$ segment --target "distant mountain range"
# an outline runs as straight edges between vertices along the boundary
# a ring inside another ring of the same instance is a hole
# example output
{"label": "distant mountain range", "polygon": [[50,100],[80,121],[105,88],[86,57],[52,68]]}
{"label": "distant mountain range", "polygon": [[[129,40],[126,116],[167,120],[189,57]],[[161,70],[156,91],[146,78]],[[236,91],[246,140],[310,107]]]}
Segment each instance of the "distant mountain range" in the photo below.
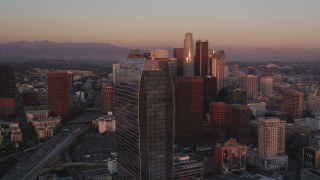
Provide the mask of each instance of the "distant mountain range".
{"label": "distant mountain range", "polygon": [[[132,48],[122,47],[106,43],[57,43],[49,41],[37,41],[33,42],[23,41],[11,43],[0,44],[0,61],[19,61],[39,59],[44,59],[48,60],[52,59],[73,60],[100,60],[117,62],[121,58],[127,57],[128,53]],[[296,50],[290,49],[260,48],[231,48],[225,47],[227,61],[245,61],[249,62],[260,61],[320,61],[320,49],[300,49]],[[172,57],[172,47],[165,47],[169,52],[170,57]],[[141,49],[142,53],[155,48],[145,48],[147,47]]]}
{"label": "distant mountain range", "polygon": [[0,44],[0,60],[4,61],[8,60],[39,59],[59,59],[82,60],[97,60],[116,61],[120,58],[126,57],[130,49],[106,43],[57,43],[49,41],[37,41],[33,42],[22,41],[18,42],[4,44]]}

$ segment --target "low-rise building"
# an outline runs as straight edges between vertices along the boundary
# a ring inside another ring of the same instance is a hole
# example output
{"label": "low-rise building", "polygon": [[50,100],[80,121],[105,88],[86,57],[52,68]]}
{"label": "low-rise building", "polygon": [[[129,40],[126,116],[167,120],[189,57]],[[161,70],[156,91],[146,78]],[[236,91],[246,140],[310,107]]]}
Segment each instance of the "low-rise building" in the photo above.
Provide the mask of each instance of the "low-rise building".
{"label": "low-rise building", "polygon": [[217,144],[215,148],[215,159],[214,157],[215,165],[215,170],[217,174],[227,174],[231,172],[242,172],[246,170],[246,159],[247,149],[248,149],[246,145],[239,144],[235,139],[229,139],[231,140],[227,140],[224,144]]}
{"label": "low-rise building", "polygon": [[174,158],[174,179],[178,180],[191,179],[203,179],[204,175],[204,162],[202,161],[194,160],[190,159],[190,156],[185,154],[179,154],[181,153],[177,154],[176,154]]}
{"label": "low-rise building", "polygon": [[0,121],[0,144],[4,142],[5,138],[9,140],[9,141],[14,143],[18,143],[22,142],[23,138],[23,134],[21,130],[18,122],[14,122]]}
{"label": "low-rise building", "polygon": [[117,173],[117,160],[115,159],[108,159],[108,170],[110,173],[111,174]]}
{"label": "low-rise building", "polygon": [[306,126],[311,126],[312,129],[319,129],[320,131],[320,119],[315,119],[308,117],[305,118],[295,119],[294,122],[295,125]]}
{"label": "low-rise building", "polygon": [[318,169],[318,171],[314,169],[310,168],[305,168],[301,169],[301,180],[319,180],[320,178],[320,173]]}
{"label": "low-rise building", "polygon": [[295,133],[303,133],[307,135],[310,135],[311,131],[311,126],[309,125],[298,125],[291,123],[286,123],[285,126],[285,137],[286,141]]}
{"label": "low-rise building", "polygon": [[15,128],[11,128],[10,139],[11,142],[16,142],[14,143],[21,142],[22,142],[23,138],[23,135],[21,130],[20,127],[13,127]]}
{"label": "low-rise building", "polygon": [[62,118],[60,117],[43,117],[39,118],[33,119],[31,123],[35,130],[37,134],[39,140],[40,139],[44,139],[49,138],[53,136],[55,131],[60,127],[61,122]]}
{"label": "low-rise building", "polygon": [[252,166],[256,167],[258,171],[263,172],[267,172],[281,170],[287,170],[288,168],[288,156],[286,155],[271,156],[265,157],[261,156],[255,149],[251,148],[249,148],[247,152],[247,163]]}
{"label": "low-rise building", "polygon": [[16,106],[15,98],[11,97],[0,97],[0,115],[9,116],[15,114]]}
{"label": "low-rise building", "polygon": [[45,118],[49,117],[50,113],[50,110],[28,110],[30,111],[26,111],[25,113],[27,121],[27,122],[31,122],[34,119],[41,118]]}
{"label": "low-rise building", "polygon": [[112,115],[112,112],[109,112],[108,115],[103,115],[94,120],[92,120],[92,124],[94,128],[98,128],[100,134],[101,133],[108,132],[112,132],[116,131],[116,125],[115,116]]}
{"label": "low-rise building", "polygon": [[309,146],[309,147],[304,148],[303,153],[303,167],[306,168],[320,169],[320,148],[316,147]]}

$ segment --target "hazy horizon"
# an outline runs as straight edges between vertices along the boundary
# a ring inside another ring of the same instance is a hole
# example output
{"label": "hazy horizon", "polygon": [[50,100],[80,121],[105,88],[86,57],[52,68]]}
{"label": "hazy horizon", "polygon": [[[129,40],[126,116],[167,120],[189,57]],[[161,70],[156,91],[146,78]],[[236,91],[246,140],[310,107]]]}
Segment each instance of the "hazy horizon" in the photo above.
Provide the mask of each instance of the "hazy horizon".
{"label": "hazy horizon", "polygon": [[[5,43],[0,44],[0,59],[5,60],[9,58],[21,57],[46,58],[62,58],[60,57],[76,59],[116,60],[119,58],[125,58],[127,55],[130,49],[138,49],[142,52],[146,52],[153,49],[167,49],[172,58],[173,53],[172,48],[177,48],[171,46],[164,47],[156,46],[126,47],[110,43],[102,43],[92,42],[88,43],[84,42],[80,44],[71,42],[59,43],[51,41],[45,40],[43,41],[20,41],[7,44]],[[226,61],[249,61],[247,62],[261,61],[320,61],[320,51],[317,49],[301,49],[267,48],[245,48],[219,47],[208,46],[214,50],[225,50],[226,54]]]}
{"label": "hazy horizon", "polygon": [[20,1],[2,0],[0,4],[0,23],[2,27],[0,33],[0,43],[4,43],[20,41],[37,41],[48,40],[56,42],[94,42],[109,43],[131,48],[151,46],[164,47],[182,47],[185,32],[192,32],[195,40],[199,39],[208,40],[212,47],[251,48],[320,49],[320,42],[317,37],[320,37],[320,27],[319,14],[320,1],[313,0],[307,1],[291,0],[275,1],[277,0],[263,1],[248,0],[244,1],[211,1],[207,0],[201,1],[181,0],[171,1],[167,0],[159,1],[90,1],[80,0],[76,1],[68,0],[45,1],[37,0]]}

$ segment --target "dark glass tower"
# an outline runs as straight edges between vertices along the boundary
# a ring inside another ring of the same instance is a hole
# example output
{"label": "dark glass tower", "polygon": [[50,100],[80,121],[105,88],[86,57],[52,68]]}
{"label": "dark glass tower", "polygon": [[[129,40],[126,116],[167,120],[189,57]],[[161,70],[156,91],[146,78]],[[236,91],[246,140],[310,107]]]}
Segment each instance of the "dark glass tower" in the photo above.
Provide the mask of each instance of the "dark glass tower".
{"label": "dark glass tower", "polygon": [[210,75],[209,59],[208,42],[209,41],[204,41],[198,40],[196,43],[195,61],[194,68],[194,72],[195,76],[205,76]]}
{"label": "dark glass tower", "polygon": [[205,110],[204,109],[204,82],[203,77],[198,77],[192,76],[194,77],[178,77],[175,83],[175,102],[176,108],[175,113],[176,111],[175,126],[175,143],[181,147],[198,146],[201,142],[203,128],[204,114]]}
{"label": "dark glass tower", "polygon": [[0,97],[15,97],[15,83],[14,68],[11,66],[0,66]]}
{"label": "dark glass tower", "polygon": [[176,58],[177,58],[177,76],[183,76],[184,73],[183,68],[184,68],[183,65],[183,60],[184,60],[183,58],[184,48],[174,48],[173,51],[173,57]]}
{"label": "dark glass tower", "polygon": [[70,85],[69,81],[70,81],[69,73],[65,72],[50,72],[47,74],[48,78],[48,97],[50,109],[52,113],[52,114],[57,115],[64,116],[69,114],[69,91]]}
{"label": "dark glass tower", "polygon": [[173,149],[174,103],[174,96],[172,80],[168,64],[156,60],[134,59],[127,59],[119,61],[119,67],[116,73],[115,88],[115,103],[114,110],[117,121],[117,127],[118,169],[119,179],[173,179]]}

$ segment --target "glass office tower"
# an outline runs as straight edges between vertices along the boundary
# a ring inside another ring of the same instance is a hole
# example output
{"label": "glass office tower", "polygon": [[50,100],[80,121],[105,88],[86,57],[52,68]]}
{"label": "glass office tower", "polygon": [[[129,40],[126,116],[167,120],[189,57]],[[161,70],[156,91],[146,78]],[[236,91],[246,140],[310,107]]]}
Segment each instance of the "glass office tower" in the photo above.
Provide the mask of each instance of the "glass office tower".
{"label": "glass office tower", "polygon": [[119,62],[119,67],[116,73],[115,88],[115,104],[114,108],[117,122],[117,141],[118,155],[117,155],[119,179],[172,179],[173,175],[173,146],[174,100],[174,96],[172,80],[170,70],[168,64],[161,61],[141,59],[124,59]]}

